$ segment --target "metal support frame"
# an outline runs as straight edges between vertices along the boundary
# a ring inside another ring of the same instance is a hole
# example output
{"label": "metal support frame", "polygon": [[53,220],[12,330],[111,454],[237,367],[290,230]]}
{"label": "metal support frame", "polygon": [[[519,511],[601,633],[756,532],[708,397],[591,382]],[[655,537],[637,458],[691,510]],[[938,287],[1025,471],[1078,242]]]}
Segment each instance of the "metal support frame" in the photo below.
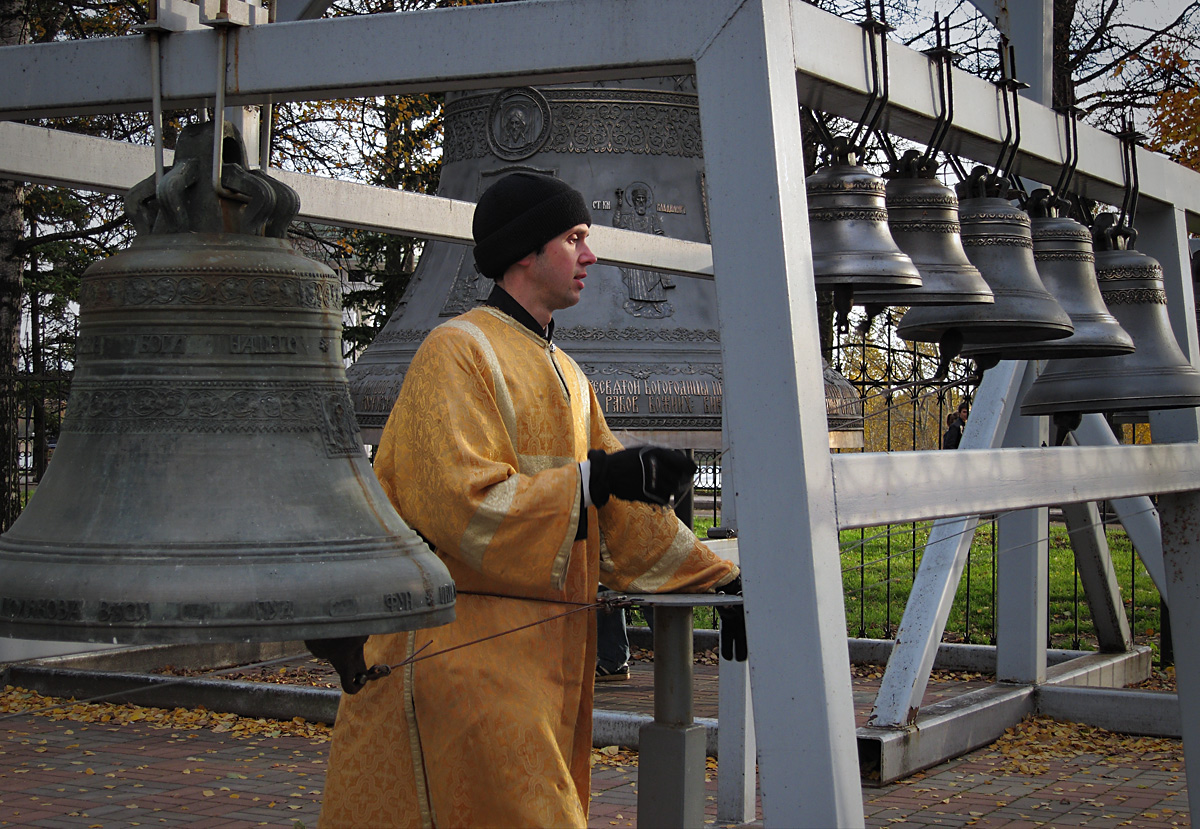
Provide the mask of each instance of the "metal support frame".
{"label": "metal support frame", "polygon": [[[997,567],[997,656],[996,679],[1002,681],[1037,684],[1046,678],[1047,614],[1048,510],[1042,506],[1001,514],[997,519],[998,556]],[[1014,416],[1009,421],[1003,443],[1005,447],[1045,447],[1048,432],[1046,418]],[[1023,396],[1036,377],[1033,365],[1021,360],[1015,364],[1017,375],[1022,377],[1019,398]]]}
{"label": "metal support frame", "polygon": [[1074,554],[1076,568],[1090,611],[1100,650],[1106,652],[1125,652],[1132,648],[1133,641],[1119,588],[1099,510],[1094,502],[1064,505],[1062,511]]}
{"label": "metal support frame", "polygon": [[[752,684],[765,822],[771,825],[863,826],[863,819],[843,602],[824,398],[805,391],[823,386],[806,203],[791,20],[785,2],[746,2],[696,58],[715,266],[732,278],[716,280],[726,391],[725,419],[738,470],[737,510]],[[805,631],[803,636],[778,635],[788,629]]]}
{"label": "metal support frame", "polygon": [[[979,520],[978,514],[936,521],[931,528],[916,576],[896,634],[896,641],[885,670],[873,709],[867,721],[870,726],[899,728],[913,724],[917,716]],[[986,374],[976,396],[971,416],[964,431],[960,449],[994,449],[999,447],[1018,398],[1021,377],[1014,362],[1004,362]]]}
{"label": "metal support frame", "polygon": [[[619,3],[550,0],[355,18],[324,19],[238,29],[224,83],[229,107],[281,101],[696,73],[698,81],[713,247],[596,227],[595,240],[609,261],[710,278],[714,259],[721,264],[717,287],[726,384],[726,425],[738,466],[737,507],[765,821],[769,825],[863,825],[836,529],[1163,493],[1163,546],[1175,567],[1168,567],[1174,627],[1181,642],[1200,634],[1200,592],[1194,527],[1200,427],[1196,411],[1151,414],[1156,445],[1039,448],[1033,435],[1009,434],[1032,447],[831,456],[821,399],[806,392],[822,383],[797,109],[801,104],[855,118],[871,85],[863,62],[844,59],[862,50],[862,30],[798,0],[629,0]],[[0,48],[0,119],[151,109],[148,41],[137,36]],[[1172,325],[1193,362],[1198,352],[1185,229],[1200,228],[1200,175],[1139,149],[1141,248],[1163,263]],[[121,190],[153,171],[152,150],[40,130],[0,122],[0,174],[77,186]],[[279,173],[286,183],[298,182],[307,215],[317,221],[455,239],[468,238],[471,204]],[[896,136],[925,141],[938,110],[936,68],[923,54],[894,45],[888,57],[894,84],[882,127]],[[206,72],[217,36],[209,31],[180,31],[165,39],[161,55],[163,105],[172,109],[213,104],[219,84]],[[958,106],[946,148],[967,158],[993,158],[1004,128],[988,83],[954,69]],[[1022,141],[1015,172],[1030,179],[1052,181],[1065,158],[1059,117],[1043,105],[1021,99]],[[1119,141],[1081,125],[1075,191],[1110,204],[1120,202],[1123,184]],[[1200,665],[1178,655],[1186,749],[1200,752]],[[1034,681],[1045,671],[1044,643],[1023,645],[1003,674]],[[1003,636],[1026,644],[1038,635],[1028,602],[1016,607]],[[948,494],[944,481],[972,479],[971,489]],[[1041,560],[1036,552],[1018,570],[1031,579]],[[302,18],[321,13],[315,0],[295,13]],[[319,43],[324,61],[308,59]],[[1189,789],[1200,797],[1200,778]]]}

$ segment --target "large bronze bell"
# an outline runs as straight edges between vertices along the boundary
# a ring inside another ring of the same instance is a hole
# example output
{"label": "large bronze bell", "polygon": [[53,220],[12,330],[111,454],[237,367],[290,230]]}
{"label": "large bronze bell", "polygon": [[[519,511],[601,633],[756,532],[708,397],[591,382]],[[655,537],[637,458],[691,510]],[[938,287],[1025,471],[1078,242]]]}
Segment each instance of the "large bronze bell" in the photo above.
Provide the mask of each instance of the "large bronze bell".
{"label": "large bronze bell", "polygon": [[945,306],[920,306],[910,308],[897,327],[898,335],[907,340],[940,343],[944,361],[968,344],[1022,343],[1068,337],[1074,330],[1070,318],[1041,282],[1034,260],[1030,216],[1007,200],[1007,186],[988,175],[985,168],[979,167],[958,187],[963,244],[969,259],[980,271],[994,295],[994,303]]}
{"label": "large bronze bell", "polygon": [[919,288],[922,284],[921,274],[909,256],[899,248],[890,231],[885,181],[857,163],[855,151],[842,136],[833,140],[829,148],[830,162],[805,179],[815,284],[818,290],[833,290],[836,311],[843,319],[860,292],[899,292]]}
{"label": "large bronze bell", "polygon": [[[513,170],[529,170],[557,175],[582,192],[590,206],[593,223],[702,243],[709,240],[698,102],[691,77],[680,77],[566,86],[525,87],[447,95],[443,160],[438,195],[473,202],[494,180]],[[599,264],[590,266],[581,303],[555,313],[554,341],[576,360],[590,380],[608,424],[628,443],[655,442],[695,449],[720,449],[723,388],[723,372],[715,287],[711,280],[679,277],[644,268]],[[368,442],[377,442],[416,350],[430,329],[485,300],[494,283],[476,271],[469,245],[430,240],[395,312],[371,345],[347,371],[357,419]],[[862,446],[862,419],[831,420],[831,445]]]}
{"label": "large bronze bell", "polygon": [[1113,214],[1101,214],[1094,225],[1093,236],[1096,252],[1096,271],[1103,300],[1117,321],[1132,337],[1136,352],[1096,360],[1082,358],[1050,360],[1029,390],[1021,407],[1022,415],[1101,412],[1110,413],[1140,413],[1157,410],[1200,406],[1200,374],[1186,359],[1173,334],[1166,311],[1166,300],[1160,263],[1131,247],[1136,238],[1132,230],[1114,226]]}
{"label": "large bronze bell", "polygon": [[212,182],[214,125],[210,123],[187,126],[179,138],[175,161],[156,188],[154,176],[131,190],[125,204],[139,234],[130,248],[91,266],[82,279],[76,368],[57,450],[31,502],[0,541],[0,634],[11,637],[121,643],[304,640],[442,625],[454,618],[455,587],[445,567],[393,510],[366,461],[342,366],[340,282],[330,268],[298,254],[282,236],[300,206],[294,192],[245,164],[241,137],[227,125],[219,197]]}
{"label": "large bronze bell", "polygon": [[1134,352],[1133,340],[1107,309],[1097,283],[1092,237],[1086,226],[1067,216],[1058,215],[1063,206],[1056,205],[1049,190],[1039,189],[1031,195],[1028,208],[1031,215],[1034,258],[1043,283],[1068,314],[1075,330],[1069,337],[1032,343],[1009,343],[997,345],[966,345],[962,356],[980,358],[989,355],[1003,355],[1003,359],[1039,359],[1073,357],[1101,357]]}
{"label": "large bronze bell", "polygon": [[994,302],[993,294],[980,272],[969,260],[962,244],[958,199],[954,191],[935,177],[936,166],[922,163],[923,158],[916,150],[909,150],[887,175],[885,200],[891,236],[901,251],[910,257],[921,276],[922,286],[898,291],[855,291],[854,301],[872,310],[877,306],[953,305]]}

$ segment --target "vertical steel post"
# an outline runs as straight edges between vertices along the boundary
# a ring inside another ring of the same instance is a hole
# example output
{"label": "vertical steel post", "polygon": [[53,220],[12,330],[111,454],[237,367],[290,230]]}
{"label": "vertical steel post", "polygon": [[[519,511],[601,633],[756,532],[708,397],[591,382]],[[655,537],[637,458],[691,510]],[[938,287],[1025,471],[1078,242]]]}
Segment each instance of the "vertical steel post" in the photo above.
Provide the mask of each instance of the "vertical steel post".
{"label": "vertical steel post", "polygon": [[[1200,491],[1158,496],[1162,516],[1164,559],[1169,581],[1172,634],[1181,642],[1194,642],[1200,634]],[[1200,660],[1194,648],[1180,647],[1175,653],[1177,688],[1185,756],[1189,759],[1200,757]],[[1187,762],[1186,766],[1189,807],[1194,815],[1200,807],[1200,762]]]}
{"label": "vertical steel post", "polygon": [[704,821],[705,728],[693,721],[693,625],[692,607],[656,605],[654,637],[655,668],[654,695],[654,720],[639,730],[639,755],[637,816],[639,825],[659,829],[700,829]]}
{"label": "vertical steel post", "polygon": [[726,389],[724,414],[737,460],[737,509],[749,645],[764,817],[766,826],[863,826],[863,819],[830,459],[806,204],[792,20],[786,0],[751,0],[740,6],[696,57]]}
{"label": "vertical steel post", "polygon": [[[1003,514],[998,518],[997,527],[999,541],[997,587],[997,680],[1024,683],[1041,683],[1046,675],[1047,602],[1048,510],[1043,507]],[[1004,440],[1004,447],[1037,447],[1045,445],[1048,437],[1047,418],[1013,415]],[[1024,362],[1024,380],[1019,398],[1023,398],[1036,376],[1033,364]]]}
{"label": "vertical steel post", "polygon": [[[722,659],[719,663],[718,732],[718,755],[720,759],[717,798],[717,821],[740,824],[754,821],[757,810],[757,746],[755,737],[748,663]],[[735,459],[732,453],[725,453],[721,462],[721,527],[736,534],[737,524],[735,497]],[[723,424],[723,448],[729,445],[728,433]]]}

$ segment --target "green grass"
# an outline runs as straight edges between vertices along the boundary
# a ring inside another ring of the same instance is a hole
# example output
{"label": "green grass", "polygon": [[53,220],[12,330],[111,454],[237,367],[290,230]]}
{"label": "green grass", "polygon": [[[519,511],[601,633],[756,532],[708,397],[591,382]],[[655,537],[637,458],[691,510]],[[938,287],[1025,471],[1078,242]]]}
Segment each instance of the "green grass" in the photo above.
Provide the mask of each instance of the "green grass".
{"label": "green grass", "polygon": [[[902,617],[928,531],[928,523],[843,531],[840,540],[847,632],[852,637],[893,638]],[[1002,540],[997,547],[992,522],[980,522],[969,553],[969,566],[963,571],[942,641],[994,645],[995,611],[994,581],[996,561],[1008,553]],[[1064,527],[1051,525],[1049,537],[1048,572],[1049,589],[1048,612],[1049,645],[1053,648],[1097,649],[1094,627],[1082,588],[1077,579],[1073,553]],[[1160,599],[1153,584],[1120,526],[1106,530],[1114,569],[1135,642],[1151,645],[1157,657],[1160,628]],[[696,626],[703,628],[713,627],[710,609],[696,609]],[[713,521],[708,517],[698,517],[694,528],[702,538]],[[643,623],[635,616],[635,624]]]}

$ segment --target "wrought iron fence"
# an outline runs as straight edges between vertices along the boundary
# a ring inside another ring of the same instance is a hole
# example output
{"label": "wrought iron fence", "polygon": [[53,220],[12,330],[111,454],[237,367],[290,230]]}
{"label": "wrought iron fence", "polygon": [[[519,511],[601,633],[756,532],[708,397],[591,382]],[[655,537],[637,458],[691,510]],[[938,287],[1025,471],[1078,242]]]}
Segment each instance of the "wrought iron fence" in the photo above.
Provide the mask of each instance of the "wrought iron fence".
{"label": "wrought iron fence", "polygon": [[0,505],[0,531],[5,531],[16,518],[36,488],[56,447],[59,428],[65,411],[70,381],[70,372],[62,372],[35,374],[28,372],[0,375],[0,416],[4,425],[4,470],[2,494],[3,501]]}

